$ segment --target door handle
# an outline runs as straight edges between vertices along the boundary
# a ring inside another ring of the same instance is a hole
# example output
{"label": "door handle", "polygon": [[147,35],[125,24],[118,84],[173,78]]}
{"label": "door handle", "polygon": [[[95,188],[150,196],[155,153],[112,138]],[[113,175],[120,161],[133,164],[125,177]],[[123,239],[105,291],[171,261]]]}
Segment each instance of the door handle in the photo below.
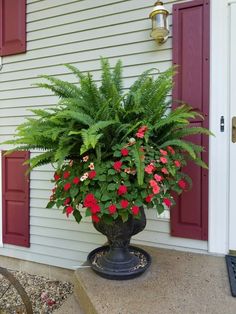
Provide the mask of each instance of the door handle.
{"label": "door handle", "polygon": [[236,143],[236,117],[233,117],[232,120],[232,142],[235,143]]}

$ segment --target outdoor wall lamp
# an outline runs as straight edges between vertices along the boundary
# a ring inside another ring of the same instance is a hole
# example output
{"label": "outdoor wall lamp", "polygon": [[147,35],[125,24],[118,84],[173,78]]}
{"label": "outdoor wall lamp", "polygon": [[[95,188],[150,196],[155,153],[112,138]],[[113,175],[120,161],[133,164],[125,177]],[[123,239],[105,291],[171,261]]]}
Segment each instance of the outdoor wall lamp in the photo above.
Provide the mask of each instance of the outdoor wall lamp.
{"label": "outdoor wall lamp", "polygon": [[168,39],[169,31],[169,26],[168,17],[169,13],[167,9],[165,9],[165,8],[162,1],[157,1],[155,4],[153,9],[149,16],[150,19],[152,19],[152,30],[150,35],[159,43],[157,44],[163,44]]}

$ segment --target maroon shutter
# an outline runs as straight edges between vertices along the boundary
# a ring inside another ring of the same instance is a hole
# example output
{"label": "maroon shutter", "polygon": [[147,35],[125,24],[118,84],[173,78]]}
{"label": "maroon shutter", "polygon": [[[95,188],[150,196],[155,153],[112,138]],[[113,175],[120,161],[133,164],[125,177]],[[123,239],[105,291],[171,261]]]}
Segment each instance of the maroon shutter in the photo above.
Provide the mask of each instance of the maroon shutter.
{"label": "maroon shutter", "polygon": [[[191,122],[192,126],[201,126],[208,127],[209,99],[209,25],[210,21],[209,8],[209,0],[197,0],[173,5],[173,63],[179,66],[177,75],[175,78],[175,86],[173,90],[173,99],[182,100],[200,111],[204,116],[205,120],[203,122],[200,117]],[[178,198],[176,206],[171,210],[171,234],[174,236],[205,240],[208,238],[208,171],[197,166],[191,163],[183,170],[190,175],[193,181],[193,187],[191,191],[184,193]],[[198,144],[203,145],[206,151],[202,155],[203,160],[208,164],[208,138],[205,136],[198,135],[191,138]]]}
{"label": "maroon shutter", "polygon": [[21,53],[26,51],[26,0],[0,0],[0,55],[3,56]]}
{"label": "maroon shutter", "polygon": [[16,152],[10,155],[3,156],[2,163],[2,170],[3,204],[3,243],[12,244],[27,247],[29,247],[29,178],[25,174],[27,167],[22,165],[25,160],[29,159],[29,152]]}

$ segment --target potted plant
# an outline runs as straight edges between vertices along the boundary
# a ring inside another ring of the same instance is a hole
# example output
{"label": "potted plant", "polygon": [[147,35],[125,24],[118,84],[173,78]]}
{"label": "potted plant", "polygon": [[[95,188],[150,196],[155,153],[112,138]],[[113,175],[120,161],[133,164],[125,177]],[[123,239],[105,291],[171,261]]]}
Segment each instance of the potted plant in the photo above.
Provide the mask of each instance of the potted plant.
{"label": "potted plant", "polygon": [[200,115],[189,106],[182,103],[170,111],[171,100],[167,99],[172,89],[173,68],[157,75],[154,69],[144,72],[127,91],[123,92],[121,72],[123,71],[119,60],[112,71],[107,59],[101,59],[102,74],[99,88],[90,74],[84,74],[72,65],[66,65],[79,80],[79,84],[74,84],[49,76],[42,76],[49,82],[36,84],[50,90],[59,97],[58,106],[46,109],[34,109],[35,118],[28,118],[26,122],[18,127],[15,139],[6,143],[15,145],[13,150],[22,150],[43,149],[42,153],[28,161],[31,169],[49,163],[56,164],[56,169],[53,181],[55,185],[47,207],[57,206],[68,216],[72,214],[79,224],[82,218],[81,208],[85,208],[85,215],[90,216],[95,228],[107,236],[109,245],[91,252],[89,256],[93,269],[102,276],[113,279],[123,279],[135,277],[144,271],[150,265],[150,257],[145,251],[129,246],[131,236],[143,230],[146,224],[144,208],[156,208],[159,214],[174,205],[173,192],[181,193],[191,187],[191,179],[181,170],[191,159],[200,166],[207,167],[199,157],[204,148],[189,141],[185,136],[201,133],[209,135],[209,131],[200,127],[190,127],[189,120]]}

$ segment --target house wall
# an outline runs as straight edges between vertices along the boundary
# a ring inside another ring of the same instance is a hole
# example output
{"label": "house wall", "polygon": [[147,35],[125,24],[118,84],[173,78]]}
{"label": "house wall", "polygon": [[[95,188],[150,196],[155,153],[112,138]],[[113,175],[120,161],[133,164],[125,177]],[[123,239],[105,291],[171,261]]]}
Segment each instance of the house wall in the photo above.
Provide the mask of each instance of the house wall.
{"label": "house wall", "polygon": [[[162,71],[171,66],[172,53],[171,48],[172,43],[171,36],[165,44],[159,47],[150,37],[150,22],[148,16],[153,6],[153,0],[102,0],[98,1],[86,0],[77,1],[69,0],[27,0],[27,53],[3,58],[3,67],[0,73],[0,142],[11,138],[15,131],[15,127],[24,121],[24,117],[32,115],[27,109],[39,107],[45,108],[56,104],[57,98],[46,91],[31,85],[41,80],[37,76],[41,74],[47,74],[54,75],[62,79],[74,82],[74,77],[69,74],[63,63],[70,63],[78,67],[82,71],[90,71],[94,74],[94,78],[99,81],[100,56],[108,57],[112,65],[120,58],[124,66],[125,88],[128,88],[141,72],[149,68],[154,67]],[[52,185],[50,181],[53,171],[49,165],[34,170],[31,174],[30,189],[30,223],[31,245],[29,249],[8,245],[4,245],[0,250],[0,255],[10,256],[53,265],[70,268],[80,264],[86,260],[87,253],[104,242],[105,238],[97,233],[88,219],[77,225],[72,218],[67,219],[58,209],[45,209]],[[134,242],[148,245],[186,250],[207,251],[207,242],[186,239],[174,238],[169,235],[169,220],[167,215],[162,218],[158,218],[155,212],[151,210],[147,212],[148,222],[146,229],[135,237]],[[166,8],[171,11],[172,4],[181,1],[166,1]],[[0,150],[8,148],[1,146]]]}

